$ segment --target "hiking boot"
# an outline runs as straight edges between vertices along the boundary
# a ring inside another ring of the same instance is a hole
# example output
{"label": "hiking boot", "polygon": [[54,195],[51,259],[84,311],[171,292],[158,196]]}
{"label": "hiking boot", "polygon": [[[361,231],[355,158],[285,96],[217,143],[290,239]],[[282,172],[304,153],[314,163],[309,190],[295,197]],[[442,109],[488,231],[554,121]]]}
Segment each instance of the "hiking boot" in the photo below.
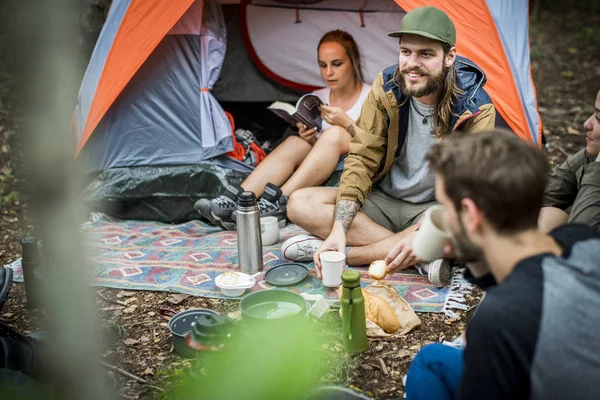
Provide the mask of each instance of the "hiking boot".
{"label": "hiking boot", "polygon": [[275,216],[278,220],[281,229],[285,226],[287,215],[286,210],[288,198],[284,195],[279,187],[273,184],[268,183],[265,188],[264,192],[258,203],[260,213],[260,217]]}
{"label": "hiking boot", "polygon": [[451,271],[450,264],[448,259],[437,259],[428,263],[423,263],[415,265],[421,274],[427,273],[428,279],[434,286],[439,287],[444,287],[450,285],[451,279]]}
{"label": "hiking boot", "polygon": [[200,215],[202,217],[210,221],[214,225],[218,225],[225,229],[235,229],[235,221],[232,217],[232,213],[236,210],[236,203],[238,195],[244,190],[239,186],[231,186],[227,185],[225,189],[224,193],[212,199],[200,199],[195,203],[194,207]]}
{"label": "hiking boot", "polygon": [[285,241],[282,245],[282,253],[285,258],[294,261],[313,261],[313,257],[315,253],[324,241],[315,236],[310,236],[306,234],[302,234],[293,237]]}
{"label": "hiking boot", "polygon": [[[257,203],[259,209],[260,217],[274,216],[278,219],[280,228],[284,227],[286,223],[286,209],[288,198],[284,195],[279,187],[273,184],[268,183],[265,188],[264,193]],[[232,214],[232,220],[236,221],[236,213],[235,210]]]}

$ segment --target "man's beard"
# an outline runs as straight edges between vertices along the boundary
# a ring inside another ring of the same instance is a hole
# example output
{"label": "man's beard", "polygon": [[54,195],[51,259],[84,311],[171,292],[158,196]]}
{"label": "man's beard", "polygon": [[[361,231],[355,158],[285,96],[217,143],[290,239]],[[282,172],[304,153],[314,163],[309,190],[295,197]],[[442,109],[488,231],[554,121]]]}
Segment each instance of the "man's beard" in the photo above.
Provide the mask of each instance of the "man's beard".
{"label": "man's beard", "polygon": [[[407,69],[409,68],[400,71],[400,87],[404,95],[416,98],[418,98],[439,92],[444,88],[446,77],[449,72],[450,68],[442,68],[439,74],[433,75],[429,75],[418,69]],[[426,80],[425,84],[423,85],[408,87],[406,81],[406,76],[411,71],[422,75]]]}
{"label": "man's beard", "polygon": [[476,262],[484,259],[484,254],[481,248],[479,247],[469,239],[467,232],[459,218],[460,231],[456,232],[452,231],[452,245],[454,254],[456,259],[465,262]]}

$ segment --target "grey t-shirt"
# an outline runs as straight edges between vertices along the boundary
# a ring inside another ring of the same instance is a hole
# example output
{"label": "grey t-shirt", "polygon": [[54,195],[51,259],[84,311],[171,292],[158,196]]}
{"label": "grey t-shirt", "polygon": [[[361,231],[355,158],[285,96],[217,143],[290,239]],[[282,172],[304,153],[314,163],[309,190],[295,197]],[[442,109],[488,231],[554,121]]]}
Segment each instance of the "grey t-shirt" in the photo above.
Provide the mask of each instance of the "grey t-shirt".
{"label": "grey t-shirt", "polygon": [[[428,151],[438,140],[432,133],[433,123],[433,113],[435,106],[423,104],[411,98],[407,132],[403,147],[388,174],[378,183],[381,190],[392,197],[413,203],[420,203],[434,200],[434,191],[435,177],[428,167],[425,156]],[[423,123],[424,116],[428,116],[427,123]]]}

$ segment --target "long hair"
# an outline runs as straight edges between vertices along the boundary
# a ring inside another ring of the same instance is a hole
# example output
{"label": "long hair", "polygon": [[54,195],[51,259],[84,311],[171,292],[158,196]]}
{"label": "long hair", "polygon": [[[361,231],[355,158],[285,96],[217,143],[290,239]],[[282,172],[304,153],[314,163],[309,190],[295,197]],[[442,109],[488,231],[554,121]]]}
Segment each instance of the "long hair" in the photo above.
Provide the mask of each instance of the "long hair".
{"label": "long hair", "polygon": [[[432,134],[438,138],[450,134],[452,127],[450,126],[454,104],[457,98],[465,92],[458,87],[456,73],[455,63],[448,68],[444,67],[442,72],[443,80],[440,91],[438,93],[436,104],[433,114],[433,123]],[[402,89],[404,88],[404,82],[400,73],[399,65],[394,74],[393,82]],[[449,53],[451,46],[443,43],[444,57]]]}
{"label": "long hair", "polygon": [[360,54],[357,44],[352,36],[344,30],[333,30],[324,34],[324,35],[320,40],[317,49],[318,52],[322,44],[332,42],[337,43],[343,47],[350,60],[354,78],[356,79],[357,83],[364,83],[364,78],[362,70]]}

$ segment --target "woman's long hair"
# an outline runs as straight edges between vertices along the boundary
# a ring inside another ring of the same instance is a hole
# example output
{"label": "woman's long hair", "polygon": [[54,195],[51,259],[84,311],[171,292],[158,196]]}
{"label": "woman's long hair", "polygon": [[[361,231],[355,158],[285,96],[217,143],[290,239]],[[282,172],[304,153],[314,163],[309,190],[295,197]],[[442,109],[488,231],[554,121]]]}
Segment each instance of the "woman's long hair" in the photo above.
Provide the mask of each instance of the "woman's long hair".
{"label": "woman's long hair", "polygon": [[[435,108],[433,114],[433,128],[431,134],[439,138],[445,136],[451,133],[452,127],[450,126],[454,104],[455,100],[465,92],[458,87],[456,74],[455,63],[448,68],[443,67],[443,81],[438,96]],[[395,72],[393,80],[396,85],[403,89],[404,83],[398,66]],[[444,58],[451,48],[448,44],[444,44]]]}
{"label": "woman's long hair", "polygon": [[344,49],[350,60],[354,77],[357,83],[364,83],[364,78],[362,70],[360,54],[357,44],[352,36],[344,30],[333,30],[324,34],[324,35],[320,40],[317,48],[317,52],[323,43],[334,42],[340,44]]}

